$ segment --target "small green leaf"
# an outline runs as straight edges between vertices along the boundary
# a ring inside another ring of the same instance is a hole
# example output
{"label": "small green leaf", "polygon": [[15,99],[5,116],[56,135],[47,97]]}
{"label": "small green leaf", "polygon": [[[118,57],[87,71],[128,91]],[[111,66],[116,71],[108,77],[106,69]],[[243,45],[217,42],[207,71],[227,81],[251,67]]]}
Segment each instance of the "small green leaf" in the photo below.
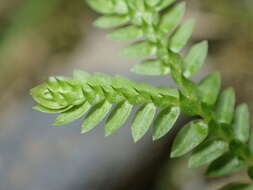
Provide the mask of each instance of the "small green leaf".
{"label": "small green leaf", "polygon": [[155,45],[148,42],[142,41],[143,42],[138,42],[134,43],[127,47],[122,50],[121,54],[124,56],[133,57],[150,56],[155,54],[157,49]]}
{"label": "small green leaf", "polygon": [[153,131],[153,140],[157,140],[164,136],[164,135],[168,133],[173,126],[177,120],[180,114],[180,107],[168,107],[170,108],[166,108],[159,113],[155,121],[154,120]]}
{"label": "small green leaf", "polygon": [[128,16],[108,15],[110,16],[102,16],[97,19],[94,24],[95,24],[95,26],[102,28],[109,28],[116,27],[126,24],[130,20]]}
{"label": "small green leaf", "polygon": [[114,7],[114,11],[119,14],[127,14],[128,12],[128,8],[127,4],[125,0],[118,0],[113,2],[115,3]]}
{"label": "small green leaf", "polygon": [[249,109],[247,105],[248,104],[242,104],[236,107],[235,113],[234,120],[232,126],[235,138],[240,141],[244,143],[246,143],[247,142],[249,138],[250,126],[250,116]]}
{"label": "small green leaf", "polygon": [[93,129],[96,125],[100,123],[108,113],[110,110],[112,106],[108,101],[105,101],[101,103],[94,106],[88,114],[83,122],[81,132],[82,134],[87,132]]}
{"label": "small green leaf", "polygon": [[185,3],[183,2],[184,3],[180,3],[175,6],[162,16],[160,26],[159,26],[161,30],[165,32],[169,32],[171,30],[175,27],[176,27],[178,23],[179,23],[183,16],[185,12]]}
{"label": "small green leaf", "polygon": [[202,66],[207,56],[208,50],[208,43],[207,41],[203,41],[203,42],[197,44],[192,47],[187,55],[184,60],[184,68],[185,68],[184,72],[184,76],[187,78],[191,77],[193,75],[198,72],[198,71]]}
{"label": "small green leaf", "polygon": [[230,184],[229,184],[220,189],[221,190],[252,190],[253,188],[253,184],[248,184],[236,183],[232,183]]}
{"label": "small green leaf", "polygon": [[227,152],[229,147],[228,143],[220,140],[216,140],[214,141],[209,141],[201,146],[194,152],[189,161],[188,166],[191,168],[196,168],[202,165],[207,164],[213,161],[218,158],[226,152]]}
{"label": "small green leaf", "polygon": [[189,123],[185,126],[181,130],[176,137],[173,143],[172,148],[171,156],[172,158],[177,157],[179,157],[187,153],[192,150],[201,143],[205,140],[208,134],[208,126],[204,121],[200,120],[196,120]]}
{"label": "small green leaf", "polygon": [[144,0],[137,0],[139,1],[133,0],[127,0],[128,5],[133,9],[136,11],[140,11],[143,12],[145,8],[145,4]]}
{"label": "small green leaf", "polygon": [[83,115],[90,109],[91,105],[86,101],[86,102],[79,106],[74,107],[71,109],[65,112],[58,116],[54,122],[52,123],[55,125],[62,125],[67,124],[75,120],[80,118]]}
{"label": "small green leaf", "polygon": [[211,73],[200,81],[198,88],[200,93],[200,95],[202,102],[210,106],[214,105],[217,100],[217,96],[218,97],[221,85],[221,81],[220,74],[218,73]]}
{"label": "small green leaf", "polygon": [[175,0],[160,0],[160,2],[157,6],[157,10],[159,11],[164,9],[171,5]]}
{"label": "small green leaf", "polygon": [[114,110],[113,110],[111,114],[108,118],[105,127],[105,136],[109,136],[110,135],[122,126],[126,121],[130,114],[133,107],[128,101],[125,101],[116,106]]}
{"label": "small green leaf", "polygon": [[160,0],[145,0],[145,1],[147,4],[148,5],[151,7],[155,7],[159,2],[160,4]]}
{"label": "small green leaf", "polygon": [[73,106],[71,105],[65,108],[61,109],[53,109],[47,108],[41,105],[37,105],[33,107],[33,109],[44,113],[52,113],[50,114],[55,113],[61,113],[66,111],[72,108]]}
{"label": "small green leaf", "polygon": [[233,88],[227,88],[227,89],[223,91],[220,95],[218,99],[216,110],[216,118],[215,118],[217,122],[226,124],[230,124],[232,120],[234,111],[235,101],[235,93]]}
{"label": "small green leaf", "polygon": [[112,1],[110,0],[86,0],[86,1],[91,8],[100,13],[105,14],[110,14],[114,12],[114,6]]}
{"label": "small green leaf", "polygon": [[152,122],[155,115],[156,109],[155,105],[153,103],[149,103],[145,105],[138,109],[132,123],[132,135],[135,142],[136,142],[142,138],[145,134],[149,128]]}
{"label": "small green leaf", "polygon": [[244,165],[244,162],[240,159],[237,157],[230,154],[226,154],[224,155],[213,162],[210,165],[207,170],[207,175],[211,177],[219,177],[225,175],[230,174],[241,169]]}
{"label": "small green leaf", "polygon": [[172,35],[170,43],[170,49],[175,52],[177,53],[177,52],[181,51],[181,50],[185,45],[191,36],[192,34],[195,22],[193,19],[192,19],[187,22],[179,27],[173,35]]}
{"label": "small green leaf", "polygon": [[141,28],[131,25],[124,27],[118,29],[107,35],[108,38],[112,40],[134,40],[138,38],[142,37],[143,32],[142,32]]}
{"label": "small green leaf", "polygon": [[138,64],[134,65],[135,66],[131,68],[131,72],[132,72],[143,75],[157,76],[158,75],[165,75],[170,73],[170,68],[162,63],[158,60],[145,60]]}

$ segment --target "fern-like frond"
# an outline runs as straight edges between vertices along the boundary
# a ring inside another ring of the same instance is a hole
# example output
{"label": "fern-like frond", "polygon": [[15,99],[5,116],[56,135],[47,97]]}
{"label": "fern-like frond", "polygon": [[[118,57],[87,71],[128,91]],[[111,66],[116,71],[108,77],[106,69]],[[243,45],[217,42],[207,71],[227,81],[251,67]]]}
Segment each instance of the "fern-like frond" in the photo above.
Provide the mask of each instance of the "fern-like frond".
{"label": "fern-like frond", "polygon": [[31,94],[38,104],[35,109],[43,112],[54,113],[61,113],[54,122],[55,125],[60,125],[69,123],[79,118],[88,112],[82,126],[82,133],[86,132],[92,129],[105,118],[110,111],[114,103],[116,106],[109,117],[105,126],[107,136],[124,124],[131,112],[134,105],[141,105],[133,122],[132,130],[135,141],[139,140],[143,136],[150,126],[153,121],[157,108],[178,107],[179,105],[179,93],[177,89],[166,87],[159,88],[142,83],[137,83],[120,76],[113,77],[104,74],[98,73],[91,75],[77,70],[72,78],[58,77],[52,77],[44,83],[32,89]]}
{"label": "fern-like frond", "polygon": [[[244,104],[236,106],[235,92],[231,87],[220,92],[221,80],[219,73],[211,73],[197,83],[189,79],[198,72],[203,65],[208,53],[208,44],[205,40],[192,46],[185,55],[180,53],[192,34],[195,21],[191,19],[183,23],[181,21],[185,12],[185,3],[174,3],[174,0],[85,0],[93,9],[102,14],[93,24],[101,28],[115,28],[107,37],[114,40],[136,40],[122,50],[121,55],[133,57],[145,57],[143,61],[135,65],[131,70],[135,73],[149,75],[165,75],[170,74],[180,89],[165,87],[155,87],[146,84],[134,82],[119,76],[113,77],[99,73],[92,75],[77,70],[72,78],[58,77],[52,77],[44,83],[31,90],[31,94],[38,104],[34,109],[49,113],[61,113],[53,124],[60,125],[71,122],[85,115],[82,127],[82,133],[90,131],[108,115],[105,125],[105,135],[108,136],[120,128],[127,120],[134,106],[139,106],[132,121],[132,135],[135,142],[141,139],[153,123],[153,140],[157,140],[169,132],[182,112],[187,115],[200,117],[188,123],[180,130],[173,143],[171,157],[179,157],[193,150],[189,163],[189,167],[195,168],[206,164],[210,164],[207,171],[208,176],[220,176],[228,174],[247,166],[249,175],[253,180],[253,131],[250,127],[250,116],[248,106]],[[157,110],[161,111],[156,116]]]}

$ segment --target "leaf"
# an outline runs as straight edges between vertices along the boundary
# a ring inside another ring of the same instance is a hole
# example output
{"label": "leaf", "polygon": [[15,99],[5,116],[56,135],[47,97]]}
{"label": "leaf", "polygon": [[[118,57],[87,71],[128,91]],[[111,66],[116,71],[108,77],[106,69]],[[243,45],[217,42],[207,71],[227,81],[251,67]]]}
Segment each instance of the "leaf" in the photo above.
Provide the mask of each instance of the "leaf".
{"label": "leaf", "polygon": [[185,3],[183,2],[184,3],[180,3],[175,6],[162,16],[159,28],[163,31],[165,32],[169,32],[171,30],[175,27],[176,27],[178,23],[179,23],[183,16],[185,11]]}
{"label": "leaf", "polygon": [[122,126],[126,121],[130,114],[133,107],[128,101],[125,101],[116,106],[114,110],[113,110],[111,114],[108,118],[105,127],[105,136],[109,136],[110,135]]}
{"label": "leaf", "polygon": [[52,123],[55,125],[62,125],[67,124],[73,121],[78,119],[83,115],[90,109],[91,106],[87,101],[82,104],[82,105],[74,107],[71,109],[65,112],[58,116],[54,122]]}
{"label": "leaf", "polygon": [[143,61],[140,63],[135,65],[131,68],[131,72],[132,72],[143,75],[148,75],[152,76],[161,75],[165,75],[170,73],[170,68],[162,63],[158,60],[154,60],[150,59],[152,60],[147,60]]}
{"label": "leaf", "polygon": [[124,27],[118,29],[114,31],[108,35],[107,36],[109,39],[114,40],[132,40],[142,37],[143,32],[142,32],[141,28],[131,25]]}
{"label": "leaf", "polygon": [[132,122],[132,136],[135,142],[136,142],[142,138],[145,134],[149,128],[152,122],[155,115],[156,109],[155,105],[152,103],[148,103],[137,110],[136,114]]}
{"label": "leaf", "polygon": [[201,99],[202,102],[210,106],[214,105],[216,101],[219,94],[220,89],[221,85],[221,81],[220,74],[216,72],[210,74],[201,80],[198,87]]}
{"label": "leaf", "polygon": [[110,14],[114,12],[114,6],[112,1],[110,0],[86,0],[86,1],[91,8],[100,13],[105,14]]}
{"label": "leaf", "polygon": [[193,75],[198,72],[198,71],[202,66],[207,56],[208,50],[208,43],[207,41],[203,41],[203,42],[197,44],[192,47],[187,55],[184,60],[184,73],[183,73],[186,78],[188,78],[192,76]]}
{"label": "leaf", "polygon": [[235,93],[233,88],[227,88],[227,89],[223,91],[219,97],[218,102],[216,108],[216,116],[215,118],[217,122],[225,124],[230,124],[232,120],[234,111],[235,101]]}
{"label": "leaf", "polygon": [[191,36],[192,34],[195,22],[193,19],[192,19],[187,22],[179,27],[173,35],[172,35],[170,43],[170,49],[175,52],[178,53],[185,45]]}
{"label": "leaf", "polygon": [[234,120],[232,126],[234,134],[234,137],[238,140],[244,143],[246,143],[247,142],[249,138],[250,126],[250,116],[249,109],[247,105],[248,104],[242,104],[238,106],[237,107],[235,111]]}
{"label": "leaf", "polygon": [[127,47],[123,49],[121,53],[123,56],[134,57],[146,56],[150,56],[155,54],[157,49],[155,45],[148,42],[142,41],[140,42],[138,42],[134,43]]}
{"label": "leaf", "polygon": [[157,6],[157,10],[159,11],[166,8],[174,2],[176,0],[160,0],[160,2]]}
{"label": "leaf", "polygon": [[114,6],[114,11],[119,14],[127,14],[128,12],[128,8],[127,4],[125,0],[118,0],[113,2],[115,3]]}
{"label": "leaf", "polygon": [[53,109],[47,108],[41,105],[37,105],[33,107],[33,109],[44,113],[61,113],[66,111],[72,108],[73,106],[72,105],[62,109]]}
{"label": "leaf", "polygon": [[31,94],[34,99],[38,104],[42,105],[47,108],[52,109],[58,109],[56,110],[63,109],[64,109],[69,106],[67,104],[65,101],[59,101],[55,100],[54,94],[48,89],[48,85],[45,83],[42,84],[32,89],[31,90]]}
{"label": "leaf", "polygon": [[205,140],[208,134],[208,126],[204,121],[200,120],[196,120],[189,123],[185,126],[181,130],[176,137],[173,143],[172,148],[171,156],[172,158],[179,157],[187,153],[192,150],[201,143]]}
{"label": "leaf", "polygon": [[161,0],[145,0],[145,1],[149,6],[154,7],[159,3],[160,3]]}
{"label": "leaf", "polygon": [[94,24],[96,26],[102,28],[109,28],[116,27],[126,24],[128,22],[130,18],[127,16],[110,15],[109,15],[107,16],[102,16],[97,19]]}
{"label": "leaf", "polygon": [[232,183],[230,184],[229,184],[220,189],[221,190],[252,190],[253,186],[253,184],[248,184],[236,183]]}
{"label": "leaf", "polygon": [[166,108],[159,113],[155,121],[154,120],[153,133],[153,140],[157,140],[159,139],[169,132],[177,120],[180,114],[180,107],[168,107],[170,108]]}
{"label": "leaf", "polygon": [[241,169],[244,165],[244,162],[240,159],[237,157],[230,154],[226,154],[224,155],[213,162],[210,165],[207,170],[207,175],[211,177],[219,177],[225,175],[230,174]]}
{"label": "leaf", "polygon": [[87,132],[93,129],[96,125],[100,123],[108,113],[110,110],[112,106],[108,101],[105,101],[101,103],[94,106],[88,114],[83,122],[81,132],[82,134]]}
{"label": "leaf", "polygon": [[221,140],[216,140],[214,141],[209,141],[201,146],[194,152],[189,161],[188,166],[191,168],[196,168],[202,165],[207,164],[213,161],[218,158],[226,152],[228,151],[229,147],[228,143]]}

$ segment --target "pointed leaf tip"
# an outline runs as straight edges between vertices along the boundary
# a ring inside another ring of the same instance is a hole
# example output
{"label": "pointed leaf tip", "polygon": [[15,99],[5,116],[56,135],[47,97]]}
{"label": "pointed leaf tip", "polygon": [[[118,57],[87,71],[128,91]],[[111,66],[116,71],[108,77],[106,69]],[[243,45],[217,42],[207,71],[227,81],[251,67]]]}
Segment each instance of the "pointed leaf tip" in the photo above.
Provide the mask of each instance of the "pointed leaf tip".
{"label": "pointed leaf tip", "polygon": [[236,156],[233,155],[229,153],[227,153],[210,164],[206,172],[207,175],[211,177],[218,177],[233,173],[233,172],[237,171],[243,167],[245,163],[244,162],[244,161]]}
{"label": "pointed leaf tip", "polygon": [[129,22],[129,18],[130,17],[126,16],[110,15],[108,16],[102,16],[97,19],[94,23],[94,25],[100,28],[109,28],[121,26],[128,23]]}
{"label": "pointed leaf tip", "polygon": [[183,2],[178,4],[171,9],[166,12],[162,17],[161,19],[160,26],[159,26],[162,31],[167,32],[175,28],[182,18],[185,12],[186,4],[187,3]]}
{"label": "pointed leaf tip", "polygon": [[170,49],[175,52],[178,53],[184,47],[191,36],[192,34],[195,23],[195,20],[193,19],[191,19],[189,20],[178,28],[174,33],[171,38],[170,45]]}
{"label": "pointed leaf tip", "polygon": [[140,37],[142,37],[143,33],[141,29],[142,28],[139,28],[135,26],[129,25],[130,26],[123,27],[118,29],[107,35],[107,38],[113,40],[121,41],[122,40],[132,40],[136,39]]}
{"label": "pointed leaf tip", "polygon": [[87,4],[93,9],[99,13],[106,14],[112,14],[114,11],[114,6],[112,2],[113,1],[107,0],[86,0]]}
{"label": "pointed leaf tip", "polygon": [[157,6],[157,10],[159,11],[164,9],[171,5],[174,1],[175,3],[175,0],[164,0],[160,1],[160,2]]}
{"label": "pointed leaf tip", "polygon": [[150,59],[151,60],[146,60],[139,63],[135,65],[131,68],[131,72],[132,72],[143,75],[156,76],[161,75],[165,75],[170,73],[170,68],[166,65],[165,65],[158,60],[154,60]]}
{"label": "pointed leaf tip", "polygon": [[62,125],[67,124],[73,121],[78,119],[83,115],[90,109],[91,105],[86,101],[86,102],[79,106],[76,106],[69,110],[59,115],[53,123],[53,125]]}
{"label": "pointed leaf tip", "polygon": [[91,130],[103,120],[110,110],[112,106],[108,101],[104,101],[94,106],[87,115],[83,122],[82,126],[81,131],[82,134],[87,132]]}
{"label": "pointed leaf tip", "polygon": [[132,123],[132,128],[131,126],[132,131],[132,135],[134,142],[136,142],[140,140],[145,134],[148,130],[152,122],[155,115],[156,109],[155,105],[153,103],[149,103],[143,106],[138,109]]}
{"label": "pointed leaf tip", "polygon": [[110,135],[118,129],[125,123],[129,116],[132,110],[133,106],[128,101],[124,101],[126,102],[121,103],[114,108],[114,109],[108,118],[105,125],[105,135],[106,137]]}
{"label": "pointed leaf tip", "polygon": [[228,143],[220,140],[217,140],[213,141],[209,141],[205,143],[199,147],[197,149],[192,155],[188,163],[189,168],[196,168],[205,164],[207,164],[213,161],[218,158],[226,152],[228,151],[229,147]]}
{"label": "pointed leaf tip", "polygon": [[250,128],[250,116],[249,109],[247,104],[244,103],[240,105],[236,107],[236,108],[232,125],[233,132],[236,139],[244,143],[246,143],[247,142],[249,138]]}
{"label": "pointed leaf tip", "polygon": [[221,85],[221,78],[219,73],[215,72],[208,75],[200,81],[198,88],[202,102],[210,106],[214,105],[216,102],[220,91]]}
{"label": "pointed leaf tip", "polygon": [[203,41],[201,42],[196,44],[192,46],[192,47],[187,55],[184,59],[184,68],[185,66],[184,72],[184,76],[187,78],[191,77],[193,75],[199,71],[202,66],[203,65],[208,53],[208,43],[207,41]]}
{"label": "pointed leaf tip", "polygon": [[173,126],[177,120],[180,114],[180,108],[178,107],[169,107],[171,108],[166,108],[159,113],[155,121],[154,120],[153,131],[153,139],[154,141],[159,139],[161,138],[168,133]]}
{"label": "pointed leaf tip", "polygon": [[232,121],[234,112],[235,100],[235,92],[233,88],[227,88],[221,93],[219,97],[216,105],[216,109],[215,114],[216,112],[216,116],[215,118],[217,122],[225,124],[230,124]]}
{"label": "pointed leaf tip", "polygon": [[196,120],[189,123],[184,127],[180,130],[175,139],[172,146],[171,156],[172,158],[179,157],[189,152],[205,140],[208,134],[208,125],[202,120]]}
{"label": "pointed leaf tip", "polygon": [[120,55],[130,57],[135,57],[150,56],[155,54],[157,50],[157,48],[154,44],[144,41],[139,41],[141,42],[137,42],[133,43],[127,47],[123,48],[121,52],[120,51]]}

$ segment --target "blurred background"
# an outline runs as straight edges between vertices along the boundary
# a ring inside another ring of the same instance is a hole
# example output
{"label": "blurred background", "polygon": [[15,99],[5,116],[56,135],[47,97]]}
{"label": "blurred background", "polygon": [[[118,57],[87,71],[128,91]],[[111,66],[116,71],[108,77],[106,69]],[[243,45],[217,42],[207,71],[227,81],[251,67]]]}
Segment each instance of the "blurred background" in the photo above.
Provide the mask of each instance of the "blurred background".
{"label": "blurred background", "polygon": [[[102,125],[86,135],[80,135],[80,126],[81,120],[69,125],[61,127],[52,127],[51,123],[56,116],[43,114],[32,110],[34,103],[29,95],[29,89],[47,79],[51,75],[70,75],[75,68],[91,72],[104,72],[110,74],[120,74],[137,81],[144,81],[156,85],[163,85],[174,84],[165,77],[143,77],[132,74],[128,71],[136,61],[118,56],[119,49],[127,44],[106,40],[105,35],[109,30],[101,30],[93,27],[92,23],[98,15],[89,9],[83,0],[0,0],[0,190],[150,190],[213,190],[230,181],[237,180],[248,181],[247,177],[242,174],[231,175],[221,179],[208,179],[203,176],[205,167],[198,170],[187,169],[185,159],[169,160],[170,145],[177,128],[160,141],[153,143],[150,134],[137,144],[133,143],[130,134],[130,123],[126,124],[123,128],[109,138],[104,138]],[[186,18],[193,17],[198,21],[191,43],[206,39],[210,41],[210,53],[204,68],[195,79],[197,80],[209,72],[218,71],[222,72],[223,87],[231,86],[235,87],[239,102],[248,102],[251,108],[253,107],[253,73],[253,0],[187,0],[188,8]],[[178,128],[184,124],[189,118],[181,117],[177,124]]]}

